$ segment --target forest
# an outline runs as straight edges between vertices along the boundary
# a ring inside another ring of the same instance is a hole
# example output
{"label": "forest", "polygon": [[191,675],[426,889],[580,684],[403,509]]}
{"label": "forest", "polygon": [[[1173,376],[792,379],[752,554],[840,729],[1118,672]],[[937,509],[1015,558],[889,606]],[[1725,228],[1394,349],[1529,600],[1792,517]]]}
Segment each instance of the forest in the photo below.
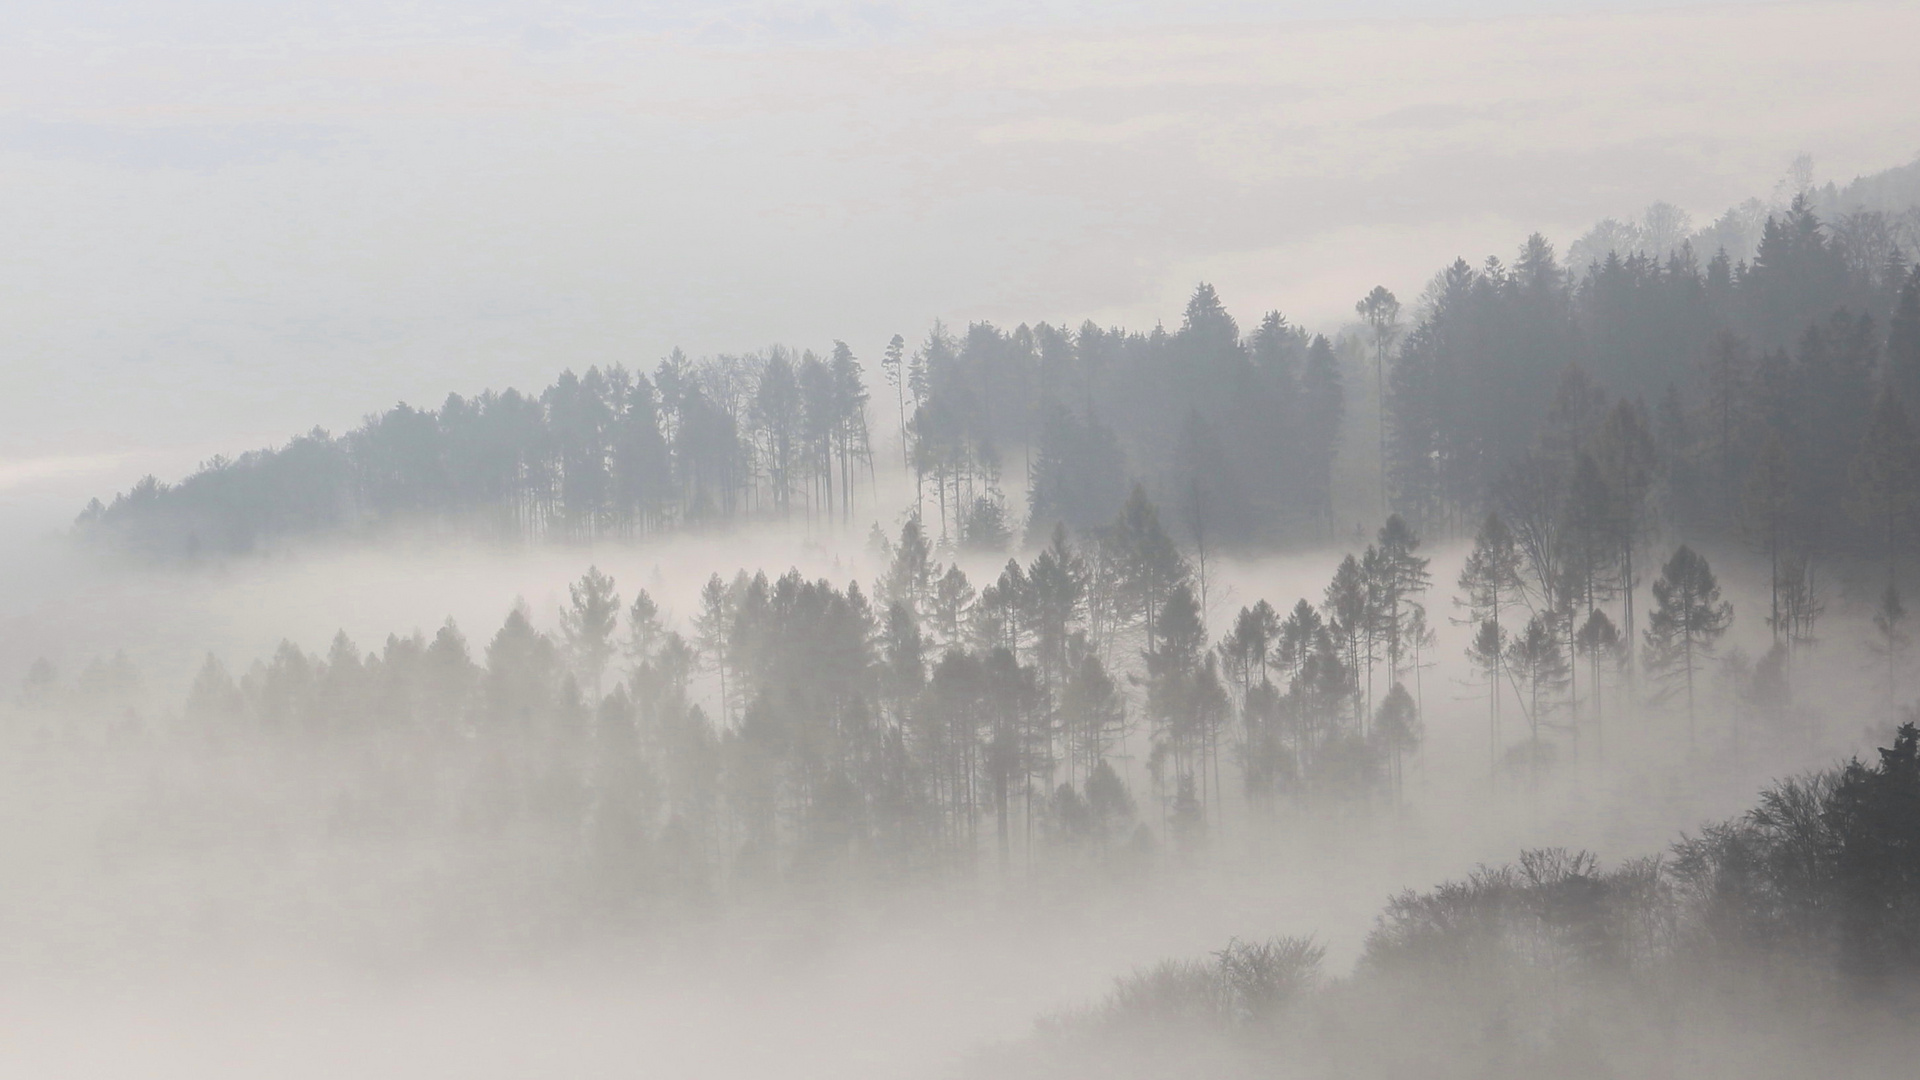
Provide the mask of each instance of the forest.
{"label": "forest", "polygon": [[1483,1077],[1898,1075],[1910,1069],[1916,1041],[1903,1004],[1878,1013],[1861,1005],[1884,996],[1905,1003],[1920,973],[1920,816],[1920,731],[1907,722],[1877,755],[1776,783],[1744,814],[1682,836],[1664,853],[1604,866],[1589,852],[1540,848],[1425,891],[1403,890],[1381,910],[1351,975],[1336,978],[1323,970],[1324,944],[1302,936],[1230,942],[1204,958],[1165,961],[1120,977],[1103,1000],[1045,1017],[1033,1039],[982,1056],[970,1076],[1163,1076],[1191,1070],[1222,1077],[1292,1075]]}
{"label": "forest", "polygon": [[[169,558],[247,551],[293,538],[422,523],[476,536],[589,542],[765,520],[833,524],[880,516],[878,443],[894,442],[920,513],[941,541],[992,550],[1043,546],[1056,523],[1079,531],[1104,527],[1141,483],[1195,556],[1318,545],[1392,512],[1439,539],[1469,536],[1491,508],[1528,534],[1557,531],[1561,518],[1615,519],[1615,531],[1645,532],[1655,520],[1704,540],[1763,540],[1785,589],[1818,558],[1889,555],[1911,523],[1909,403],[1920,393],[1920,278],[1907,253],[1920,247],[1920,219],[1898,201],[1914,183],[1909,165],[1838,190],[1807,187],[1775,214],[1743,206],[1690,236],[1678,211],[1658,203],[1642,227],[1607,221],[1572,247],[1591,261],[1565,267],[1543,236],[1528,237],[1512,262],[1455,260],[1409,305],[1381,286],[1356,304],[1356,321],[1332,335],[1311,333],[1271,310],[1245,332],[1209,284],[1195,289],[1176,331],[974,323],[959,336],[936,324],[916,347],[896,335],[883,349],[871,392],[863,364],[843,341],[825,355],[783,347],[693,361],[676,350],[649,375],[617,365],[562,375],[543,391],[451,395],[437,411],[400,404],[339,438],[317,429],[279,448],[216,459],[175,485],[152,478],[79,516],[79,532],[106,543]],[[1372,458],[1375,481],[1337,500],[1336,459]]]}
{"label": "forest", "polygon": [[[894,335],[869,371],[850,346],[660,361],[651,375],[616,364],[421,410],[401,403],[344,435],[312,433],[89,504],[73,530],[79,551],[209,588],[288,553],[414,537],[443,552],[472,541],[572,560],[558,604],[499,595],[497,628],[396,626],[370,649],[341,630],[320,653],[289,637],[261,656],[206,654],[180,694],[121,652],[66,676],[48,659],[32,667],[0,735],[21,763],[19,799],[64,805],[104,873],[152,886],[182,910],[138,915],[248,941],[287,932],[366,959],[574,948],[789,903],[929,889],[942,897],[1075,895],[1183,880],[1277,842],[1370,850],[1462,791],[1531,830],[1577,821],[1594,806],[1693,807],[1774,771],[1889,743],[1877,761],[1775,782],[1751,812],[1608,870],[1584,850],[1549,848],[1389,902],[1348,977],[1322,973],[1323,941],[1235,939],[1209,958],[1142,968],[1099,1003],[1054,1015],[989,1069],[1052,1076],[1203,1060],[1223,1075],[1260,1072],[1281,1049],[1308,1072],[1403,1075],[1425,1052],[1352,1035],[1385,1010],[1445,1046],[1458,1075],[1676,1075],[1674,1044],[1731,1037],[1737,1011],[1898,998],[1917,975],[1916,760],[1906,573],[1920,535],[1920,269],[1908,261],[1920,215],[1869,204],[1872,177],[1845,191],[1804,187],[1767,214],[1743,208],[1698,231],[1657,205],[1640,225],[1606,222],[1574,245],[1576,268],[1536,233],[1508,263],[1454,261],[1408,304],[1382,285],[1358,300],[1350,324],[1315,333],[1270,310],[1244,330],[1209,284],[1193,290],[1177,329],[933,327],[916,346]],[[709,565],[675,583],[641,575],[649,555],[690,537],[705,560],[749,529],[794,540],[792,562]],[[1437,726],[1475,747],[1468,762],[1429,763]],[[1741,976],[1764,971],[1778,1000],[1742,997]],[[177,894],[175,855],[211,871]],[[1675,1034],[1661,1010],[1707,998]],[[272,903],[209,895],[239,880]],[[328,908],[282,892],[358,898]],[[832,575],[797,568],[830,553]]]}
{"label": "forest", "polygon": [[[1546,779],[1586,774],[1613,749],[1650,739],[1670,765],[1702,749],[1822,746],[1814,715],[1794,704],[1792,651],[1784,639],[1756,662],[1716,650],[1735,616],[1706,558],[1683,544],[1659,561],[1638,640],[1625,636],[1592,592],[1539,591],[1540,568],[1497,514],[1487,516],[1454,581],[1436,583],[1418,533],[1395,515],[1364,550],[1341,557],[1321,595],[1246,604],[1217,637],[1203,620],[1202,579],[1137,486],[1113,523],[1081,543],[1062,526],[1026,565],[1015,559],[977,588],[958,564],[941,564],[918,518],[872,541],[883,573],[867,585],[759,571],[710,576],[689,619],[672,626],[645,588],[629,593],[595,567],[571,584],[556,627],[541,629],[523,602],[479,645],[450,620],[431,635],[394,633],[370,653],[339,633],[322,656],[288,642],[235,673],[210,653],[169,721],[144,722],[135,707],[141,678],[124,655],[94,663],[69,685],[44,661],[29,674],[15,731],[53,773],[124,758],[174,762],[113,812],[114,847],[152,849],[183,814],[281,823],[273,834],[434,846],[451,833],[505,851],[541,837],[524,856],[565,868],[541,879],[545,915],[594,926],[666,905],[748,898],[812,883],[1034,880],[1205,850],[1211,830],[1394,816],[1425,734],[1437,639],[1429,608],[1456,610],[1486,730],[1485,782],[1535,806]],[[1889,711],[1902,701],[1905,618],[1890,590],[1878,616]]]}

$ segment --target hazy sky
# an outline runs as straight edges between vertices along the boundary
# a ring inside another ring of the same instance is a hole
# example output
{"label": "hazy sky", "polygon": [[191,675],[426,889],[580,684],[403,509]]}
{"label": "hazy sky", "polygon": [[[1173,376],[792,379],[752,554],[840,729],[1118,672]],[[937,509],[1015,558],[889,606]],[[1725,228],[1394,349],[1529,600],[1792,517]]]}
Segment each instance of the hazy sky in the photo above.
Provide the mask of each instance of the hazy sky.
{"label": "hazy sky", "polygon": [[1411,297],[1453,255],[1506,254],[1532,228],[1565,243],[1594,220],[1667,198],[1703,216],[1770,188],[1796,150],[1813,152],[1822,180],[1904,163],[1920,146],[1919,6],[1910,4],[1700,5],[1373,2],[1341,5],[1345,22],[1315,18],[1323,4],[767,3],[763,4],[237,3],[0,3],[9,34],[0,43],[0,500],[59,508],[153,470],[170,477],[207,454],[266,444],[316,422],[338,430],[396,399],[435,405],[448,390],[545,383],[559,368],[617,361],[648,368],[674,344],[696,353],[846,340],[870,363],[890,333],[922,334],[931,319],[1172,321],[1195,280],[1211,279],[1243,319],[1271,307],[1328,329],[1378,280]]}

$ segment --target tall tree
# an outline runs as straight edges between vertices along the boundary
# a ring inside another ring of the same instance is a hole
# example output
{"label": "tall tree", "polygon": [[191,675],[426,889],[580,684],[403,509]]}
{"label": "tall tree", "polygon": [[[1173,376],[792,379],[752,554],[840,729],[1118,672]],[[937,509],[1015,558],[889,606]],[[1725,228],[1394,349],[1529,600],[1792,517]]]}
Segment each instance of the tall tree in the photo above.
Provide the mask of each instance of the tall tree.
{"label": "tall tree", "polygon": [[1644,639],[1648,648],[1645,660],[1649,670],[1683,685],[1687,706],[1689,746],[1696,743],[1695,680],[1703,661],[1711,656],[1715,643],[1725,634],[1733,619],[1732,605],[1722,600],[1720,589],[1706,559],[1682,544],[1665,564],[1652,589],[1655,606],[1649,617]]}
{"label": "tall tree", "polygon": [[1910,267],[1900,285],[1890,320],[1886,346],[1886,382],[1903,401],[1920,401],[1920,263]]}
{"label": "tall tree", "polygon": [[1389,681],[1400,682],[1404,663],[1417,644],[1418,629],[1424,625],[1424,611],[1419,601],[1431,584],[1430,559],[1418,554],[1422,539],[1400,514],[1390,515],[1378,534],[1378,548],[1380,553],[1381,593],[1389,668]]}
{"label": "tall tree", "polygon": [[567,650],[576,670],[593,690],[596,704],[599,699],[602,675],[613,654],[621,607],[614,580],[591,566],[579,581],[569,585],[570,606],[562,611],[561,623]]}
{"label": "tall tree", "polygon": [[1786,555],[1791,539],[1791,525],[1794,506],[1791,467],[1784,443],[1776,432],[1771,432],[1749,471],[1741,499],[1741,522],[1746,532],[1760,545],[1768,560],[1770,575],[1770,612],[1768,622],[1775,641],[1779,641],[1788,626],[1783,611],[1783,589],[1788,569]]}
{"label": "tall tree", "polygon": [[1133,618],[1144,630],[1148,653],[1157,650],[1157,619],[1174,588],[1186,584],[1188,576],[1186,563],[1161,525],[1157,510],[1147,497],[1144,488],[1136,484],[1119,517],[1109,530],[1109,544],[1116,559],[1122,595],[1129,601]]}
{"label": "tall tree", "polygon": [[1905,627],[1908,615],[1896,586],[1890,582],[1883,592],[1872,616],[1876,636],[1872,647],[1886,662],[1886,689],[1887,707],[1890,712],[1898,709],[1897,677],[1911,637]]}
{"label": "tall tree", "polygon": [[1920,511],[1920,435],[1916,435],[1903,403],[1892,392],[1884,390],[1877,397],[1849,471],[1852,498],[1849,507],[1856,520],[1879,533],[1884,552],[1890,586],[1895,582],[1898,557],[1913,535],[1916,513]]}
{"label": "tall tree", "polygon": [[1306,500],[1310,515],[1329,537],[1334,527],[1333,468],[1337,454],[1340,428],[1345,412],[1345,398],[1338,362],[1330,342],[1323,335],[1317,335],[1310,344],[1301,386],[1301,402],[1304,418],[1302,466],[1307,491]]}
{"label": "tall tree", "polygon": [[1536,614],[1508,643],[1505,657],[1509,670],[1517,676],[1527,691],[1523,703],[1529,727],[1528,766],[1530,786],[1536,788],[1545,750],[1541,737],[1547,721],[1546,710],[1550,707],[1553,693],[1568,676],[1570,667],[1551,618],[1544,614]]}
{"label": "tall tree", "polygon": [[900,334],[894,334],[883,355],[882,368],[886,380],[896,391],[898,415],[898,433],[901,441],[904,469],[911,470],[911,461],[905,404],[907,385],[907,373],[905,369],[905,340]]}
{"label": "tall tree", "polygon": [[1595,459],[1615,501],[1615,538],[1618,551],[1619,583],[1623,600],[1623,639],[1627,644],[1627,662],[1632,662],[1632,641],[1636,626],[1635,593],[1638,586],[1635,555],[1646,542],[1650,530],[1649,501],[1656,479],[1658,456],[1644,406],[1622,400],[1609,414],[1596,440]]}
{"label": "tall tree", "polygon": [[1504,611],[1520,603],[1520,555],[1513,536],[1497,513],[1489,513],[1480,527],[1457,584],[1463,594],[1455,597],[1455,604],[1468,612],[1468,621],[1476,627],[1476,637],[1468,653],[1486,671],[1488,679],[1490,738],[1496,749],[1500,739],[1501,667],[1506,648],[1506,636],[1500,620]]}
{"label": "tall tree", "polygon": [[1387,514],[1387,421],[1386,357],[1399,333],[1399,315],[1401,306],[1394,294],[1383,285],[1376,285],[1354,308],[1366,324],[1374,353],[1376,372],[1376,393],[1378,405],[1378,430],[1381,513]]}

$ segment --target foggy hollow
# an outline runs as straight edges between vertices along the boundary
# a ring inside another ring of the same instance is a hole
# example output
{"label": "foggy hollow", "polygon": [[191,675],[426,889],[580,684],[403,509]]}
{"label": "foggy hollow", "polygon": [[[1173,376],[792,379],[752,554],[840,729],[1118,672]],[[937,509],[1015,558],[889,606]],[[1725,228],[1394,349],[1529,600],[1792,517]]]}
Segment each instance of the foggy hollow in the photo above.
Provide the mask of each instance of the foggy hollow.
{"label": "foggy hollow", "polygon": [[[1413,224],[1366,223],[1404,248],[1339,303],[1287,313],[1247,276],[1239,248],[1192,254],[1136,234],[1181,182],[1154,172],[1134,219],[1074,227],[1136,245],[1152,275],[1176,274],[1185,307],[1137,289],[1124,304],[1094,279],[992,287],[979,264],[902,272],[894,311],[883,290],[795,319],[808,344],[682,348],[597,324],[616,346],[585,348],[564,319],[612,319],[589,282],[574,301],[520,310],[487,294],[486,264],[437,288],[473,290],[477,324],[556,343],[512,362],[456,363],[428,323],[354,313],[368,353],[404,357],[395,372],[305,390],[250,416],[246,389],[182,367],[176,390],[216,422],[189,441],[127,419],[124,441],[59,401],[0,450],[0,1067],[10,1076],[1910,1076],[1920,989],[1920,691],[1909,605],[1920,550],[1920,162],[1824,180],[1810,155],[1779,152],[1749,193],[1687,196],[1698,215],[1662,200],[1660,170],[1606,189],[1585,184],[1566,204],[1640,212],[1582,227],[1548,215],[1520,178],[1475,196],[1486,227],[1456,259]],[[643,107],[712,133],[815,103],[767,101],[714,75],[680,96],[614,79],[610,56],[708,51],[717,73],[746,56],[813,72],[820,56],[873,58],[864,16],[814,12],[818,41],[779,18],[720,12],[697,24],[608,21],[513,36],[441,11],[405,31],[368,14],[305,60],[383,104],[353,107],[448,138],[443,117],[333,65],[466,49],[478,85],[571,119]],[[208,62],[287,94],[274,124],[317,111],[295,74],[261,73],[230,42],[295,42],[260,26],[217,32],[185,3],[149,33],[152,55],[228,40]],[[55,205],[51,147],[90,146],[32,118],[70,97],[132,93],[103,73],[78,74],[27,111],[0,155],[36,199]],[[192,166],[265,197],[370,152],[344,135]],[[930,80],[1011,16],[898,13],[891,39]],[[107,190],[162,190],[188,170],[155,148],[76,159]],[[1044,138],[1023,59],[979,76],[1006,95],[997,139]],[[474,57],[572,56],[575,104]],[[703,288],[750,303],[767,281],[680,253]],[[534,137],[436,80],[489,147]],[[1564,43],[1579,23],[1490,15],[1483,30]],[[21,346],[6,363],[23,388],[61,365],[63,353]],[[1409,32],[1406,13],[1368,14],[1341,49]],[[809,215],[881,213],[868,189],[807,202]],[[646,293],[665,327],[703,326],[681,292]],[[258,300],[273,341],[334,340]],[[885,91],[866,82],[807,83],[863,109]],[[37,23],[57,56],[78,56],[78,24]],[[958,181],[888,174],[888,198]],[[342,272],[319,255],[286,279],[322,284]],[[188,252],[243,250],[238,233],[180,242]],[[1120,92],[1062,59],[1090,101]],[[1083,12],[1018,32],[1102,24]],[[1129,15],[1104,29],[1121,36],[1161,24]],[[1588,20],[1665,19],[1598,6]]]}

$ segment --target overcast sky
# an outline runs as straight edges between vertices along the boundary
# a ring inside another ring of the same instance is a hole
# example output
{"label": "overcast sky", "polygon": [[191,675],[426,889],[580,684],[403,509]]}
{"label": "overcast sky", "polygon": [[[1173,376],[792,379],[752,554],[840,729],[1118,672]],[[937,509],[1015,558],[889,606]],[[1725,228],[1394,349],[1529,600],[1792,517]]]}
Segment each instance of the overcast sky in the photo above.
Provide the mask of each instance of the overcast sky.
{"label": "overcast sky", "polygon": [[1704,218],[1748,195],[1769,193],[1796,150],[1813,152],[1821,180],[1907,162],[1920,147],[1919,5],[1899,4],[1344,3],[1345,22],[1314,18],[1324,3],[856,3],[82,3],[0,3],[0,191],[0,499],[61,507],[78,491],[106,494],[148,470],[169,478],[208,454],[260,446],[317,423],[338,430],[399,399],[432,406],[450,390],[542,385],[560,368],[618,361],[648,369],[675,344],[697,353],[848,341],[870,364],[890,334],[922,335],[931,320],[1174,322],[1195,280],[1212,280],[1244,321],[1271,307],[1330,330],[1377,281],[1410,298],[1453,255],[1507,254],[1533,228],[1565,244],[1595,220],[1668,198]]}

